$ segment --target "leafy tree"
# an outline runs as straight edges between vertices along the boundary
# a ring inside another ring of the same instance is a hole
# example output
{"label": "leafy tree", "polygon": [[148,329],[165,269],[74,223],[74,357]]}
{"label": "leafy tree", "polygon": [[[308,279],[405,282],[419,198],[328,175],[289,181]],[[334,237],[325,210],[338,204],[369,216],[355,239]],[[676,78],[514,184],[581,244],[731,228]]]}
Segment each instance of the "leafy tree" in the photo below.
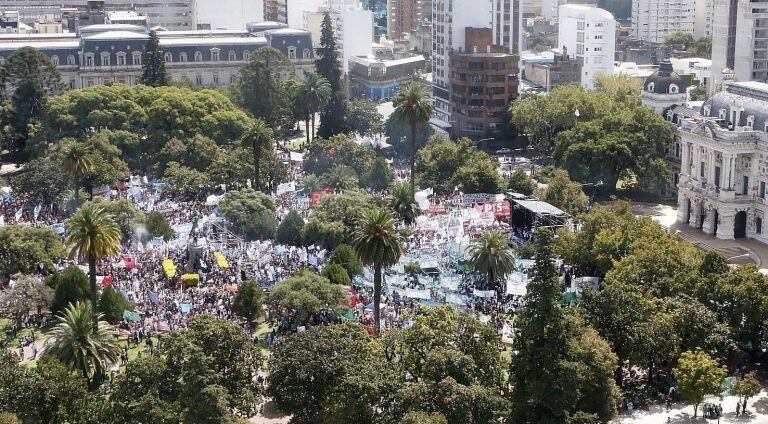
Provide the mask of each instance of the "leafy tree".
{"label": "leafy tree", "polygon": [[413,199],[410,186],[404,182],[397,182],[392,188],[390,192],[391,198],[389,202],[389,206],[395,213],[399,217],[408,225],[412,224],[421,213],[420,207]]}
{"label": "leafy tree", "polygon": [[261,47],[251,54],[248,63],[241,68],[239,77],[233,85],[233,92],[236,102],[255,117],[268,124],[274,132],[293,124],[292,97],[288,95],[288,84],[283,80],[284,76],[293,74],[293,67],[288,59],[279,51],[270,47]]}
{"label": "leafy tree", "polygon": [[54,290],[54,296],[51,308],[52,313],[57,314],[62,311],[71,303],[76,303],[89,298],[89,285],[87,276],[78,268],[74,266],[70,266],[62,271],[51,276],[46,280],[46,284]]}
{"label": "leafy tree", "polygon": [[269,196],[251,189],[245,189],[237,191],[232,191],[223,196],[220,202],[219,207],[221,215],[228,219],[232,228],[236,231],[244,235],[249,240],[255,240],[261,237],[267,238],[271,238],[274,234],[276,228],[275,215],[275,206],[273,200]]}
{"label": "leafy tree", "polygon": [[708,303],[723,321],[728,324],[736,342],[753,353],[757,353],[768,339],[768,329],[765,325],[768,321],[768,279],[757,271],[754,265],[744,265],[716,278],[716,284]]}
{"label": "leafy tree", "polygon": [[692,101],[704,101],[709,97],[709,93],[706,86],[701,84],[692,89],[689,93],[690,99]]}
{"label": "leafy tree", "polygon": [[157,173],[161,176],[166,170],[170,162],[174,162],[197,171],[204,172],[217,158],[220,153],[220,147],[211,139],[201,134],[197,134],[192,137],[183,141],[177,138],[170,139],[162,148],[159,153],[156,165]]}
{"label": "leafy tree", "polygon": [[170,161],[166,167],[163,176],[163,180],[169,184],[173,189],[181,191],[194,193],[199,192],[200,188],[211,186],[211,178],[207,173],[198,171],[192,168],[182,165],[174,161]]}
{"label": "leafy tree", "polygon": [[30,135],[30,125],[42,119],[48,108],[48,96],[55,94],[62,88],[61,75],[49,57],[38,50],[31,47],[21,47],[8,56],[0,69],[0,87],[11,95],[10,114],[9,121],[12,140],[12,145],[8,146],[10,151],[14,153],[19,153],[24,151]]}
{"label": "leafy tree", "polygon": [[356,188],[358,187],[359,179],[358,175],[353,168],[342,164],[338,164],[333,166],[327,174],[323,178],[325,186],[333,189],[338,192],[340,192]]}
{"label": "leafy tree", "polygon": [[433,109],[432,101],[428,91],[425,86],[419,83],[412,83],[399,89],[393,100],[393,104],[395,108],[393,114],[400,120],[409,124],[411,129],[411,151],[413,152],[410,157],[410,170],[411,174],[410,179],[412,198],[415,194],[415,183],[416,169],[415,165],[416,153],[416,134],[418,126],[427,123],[431,117]]}
{"label": "leafy tree", "polygon": [[685,352],[681,355],[677,366],[674,370],[674,376],[677,381],[680,394],[686,399],[692,401],[694,406],[694,418],[696,417],[699,404],[703,401],[706,396],[720,393],[722,383],[727,374],[726,369],[717,364],[718,363],[701,350]]}
{"label": "leafy tree", "polygon": [[364,176],[364,185],[368,188],[374,190],[384,190],[389,186],[393,179],[393,173],[384,157],[378,156],[373,161],[370,169]]}
{"label": "leafy tree", "polygon": [[375,209],[364,215],[360,222],[360,226],[356,232],[353,246],[358,257],[363,264],[374,267],[374,291],[373,295],[374,309],[374,324],[377,337],[381,334],[380,317],[380,307],[382,283],[382,270],[394,266],[403,254],[400,235],[394,228],[394,222],[390,213],[382,209]]}
{"label": "leafy tree", "polygon": [[65,225],[67,232],[66,244],[70,251],[70,258],[79,257],[88,262],[89,270],[89,279],[91,307],[88,311],[94,313],[91,322],[93,326],[92,333],[97,334],[99,330],[97,307],[98,291],[96,282],[97,262],[105,256],[115,255],[119,252],[121,236],[120,231],[114,220],[99,207],[94,205],[85,205],[74,215],[65,221]]}
{"label": "leafy tree", "polygon": [[98,310],[103,316],[105,321],[112,324],[117,324],[123,317],[124,310],[132,310],[134,305],[124,295],[113,288],[112,285],[107,285],[102,291],[98,305]]}
{"label": "leafy tree", "polygon": [[353,232],[357,226],[359,221],[375,204],[374,199],[358,191],[348,191],[337,194],[332,193],[323,197],[318,205],[314,207],[309,215],[308,220],[304,228],[304,239],[306,244],[315,244],[332,248],[342,243],[351,241]]}
{"label": "leafy tree", "polygon": [[252,187],[256,190],[261,190],[262,187],[260,177],[260,161],[262,149],[271,150],[272,146],[272,132],[264,121],[259,119],[255,119],[250,127],[244,133],[242,141],[243,145],[251,148],[253,153],[253,159],[254,173],[252,179]]}
{"label": "leafy tree", "polygon": [[37,278],[30,276],[22,276],[16,280],[12,288],[0,292],[0,314],[14,319],[19,327],[22,323],[23,316],[34,311],[39,314],[44,310],[49,308],[52,303],[54,294],[53,289]]}
{"label": "leafy tree", "polygon": [[228,407],[229,401],[229,392],[224,388],[217,385],[208,385],[195,394],[189,403],[184,415],[184,422],[192,423],[211,424],[236,424],[235,416],[230,412]]}
{"label": "leafy tree", "polygon": [[708,59],[711,58],[712,48],[712,35],[707,35],[709,36],[702,37],[698,39],[690,46],[689,50],[694,56]]}
{"label": "leafy tree", "polygon": [[106,213],[112,217],[117,224],[120,231],[125,239],[129,238],[135,231],[138,225],[146,221],[146,216],[142,210],[135,206],[130,200],[124,199],[119,199],[107,200],[101,197],[97,197],[89,202],[103,209]]}
{"label": "leafy tree", "polygon": [[64,250],[58,236],[51,229],[11,225],[0,228],[0,274],[8,276],[18,273],[30,274],[38,272],[49,273],[54,270],[54,264],[64,257]]}
{"label": "leafy tree", "polygon": [[11,178],[10,185],[14,193],[24,197],[37,204],[49,204],[58,203],[62,198],[67,188],[67,180],[61,177],[61,164],[54,155],[46,155],[32,159],[25,163],[24,167],[19,174]]}
{"label": "leafy tree", "polygon": [[63,148],[62,169],[71,178],[74,183],[75,203],[75,208],[78,208],[80,204],[79,197],[80,187],[82,182],[87,175],[93,171],[94,165],[90,146],[84,143],[72,141]]}
{"label": "leafy tree", "polygon": [[522,167],[517,167],[510,175],[507,182],[508,190],[529,196],[533,194],[536,188],[536,184],[532,179],[525,171]]}
{"label": "leafy tree", "polygon": [[165,217],[161,212],[153,212],[147,215],[145,222],[146,229],[149,235],[153,237],[161,237],[166,241],[170,240],[175,234],[173,229]]}
{"label": "leafy tree", "polygon": [[572,215],[576,215],[583,211],[588,204],[589,198],[584,194],[581,183],[572,181],[569,176],[567,171],[560,169],[556,169],[553,177],[549,179],[546,188],[537,191],[536,196],[540,199],[553,205]]}
{"label": "leafy tree", "polygon": [[119,148],[113,145],[105,134],[97,133],[86,140],[86,144],[91,152],[90,155],[93,165],[82,177],[82,185],[88,192],[92,199],[94,188],[104,186],[113,187],[116,183],[129,175],[129,170],[126,163],[121,159],[122,153]]}
{"label": "leafy tree", "polygon": [[663,43],[666,45],[682,45],[687,48],[693,45],[694,41],[694,38],[692,34],[678,31],[674,31],[667,34]]}
{"label": "leafy tree", "polygon": [[415,412],[410,412],[405,415],[400,422],[402,424],[446,424],[448,423],[446,419],[442,414],[438,413],[434,413],[430,414],[420,411],[413,411]]}
{"label": "leafy tree", "polygon": [[336,41],[330,14],[326,12],[321,25],[321,33],[320,46],[316,50],[318,58],[315,62],[315,68],[318,75],[326,79],[330,85],[332,94],[320,114],[321,121],[318,133],[321,138],[328,138],[345,132],[347,120],[347,102],[342,90],[342,68],[339,60]]}
{"label": "leafy tree", "polygon": [[396,378],[388,366],[380,345],[356,324],[348,323],[335,325],[312,327],[305,332],[289,335],[274,348],[268,364],[269,375],[267,392],[276,402],[282,411],[292,414],[292,420],[298,423],[341,422],[376,422],[381,410],[380,404],[395,383]]}
{"label": "leafy tree", "polygon": [[276,241],[281,244],[295,246],[300,246],[302,243],[302,231],[305,224],[303,218],[294,210],[290,210],[277,228],[275,236]]}
{"label": "leafy tree", "polygon": [[[54,357],[75,371],[81,372],[84,379],[88,382],[105,375],[107,369],[112,363],[116,363],[120,352],[120,348],[117,343],[117,331],[106,322],[101,320],[102,315],[92,310],[92,303],[86,302],[78,302],[69,305],[59,317],[58,322],[49,332],[49,338],[44,354]],[[92,325],[93,319],[97,319],[97,325]]]}
{"label": "leafy tree", "polygon": [[754,373],[748,373],[742,378],[736,380],[730,390],[731,395],[739,397],[739,401],[745,401],[759,394],[762,389],[762,385],[755,375]]}
{"label": "leafy tree", "polygon": [[372,168],[372,164],[376,156],[374,149],[369,145],[359,145],[355,141],[344,135],[340,135],[327,139],[316,139],[308,145],[305,157],[304,168],[307,172],[320,176],[326,174],[336,165],[344,165],[353,168],[358,175],[364,175]]}
{"label": "leafy tree", "polygon": [[264,314],[262,305],[264,301],[264,293],[260,286],[254,281],[249,280],[242,283],[238,289],[238,291],[232,301],[232,311],[245,319],[249,322],[253,322]]}
{"label": "leafy tree", "polygon": [[497,231],[486,231],[477,238],[471,241],[468,250],[470,257],[469,262],[475,270],[486,276],[488,289],[496,289],[499,281],[504,281],[507,276],[514,271],[515,267],[514,257],[506,235]]}
{"label": "leafy tree", "polygon": [[362,136],[372,137],[383,132],[383,127],[382,116],[378,111],[376,103],[362,100],[349,102],[348,109],[348,126],[350,132]]}
{"label": "leafy tree", "polygon": [[317,132],[318,136],[326,138],[348,133],[348,109],[348,104],[345,95],[342,91],[334,91],[325,107],[320,112],[320,125]]}
{"label": "leafy tree", "polygon": [[[393,114],[384,122],[384,133],[393,146],[392,148],[398,158],[405,158],[410,157],[413,153],[410,143],[405,142],[410,135],[411,128],[409,124],[400,120]],[[426,143],[433,134],[433,130],[429,124],[425,123],[417,126],[416,148],[417,153]]]}
{"label": "leafy tree", "polygon": [[462,139],[454,142],[443,136],[433,136],[424,148],[419,151],[418,172],[421,186],[432,187],[437,194],[445,194],[452,193],[457,186],[464,192],[469,193],[485,192],[490,193],[500,193],[504,187],[504,183],[497,170],[499,161],[489,155],[480,151],[467,139]]}
{"label": "leafy tree", "polygon": [[462,192],[469,193],[500,193],[504,191],[505,185],[498,171],[498,163],[486,153],[477,151],[474,157],[477,160],[473,163],[466,163],[457,170],[453,178]]}
{"label": "leafy tree", "polygon": [[271,288],[266,300],[271,316],[278,317],[296,325],[307,325],[315,315],[323,313],[336,312],[341,301],[344,297],[341,287],[335,284],[331,284],[327,278],[318,275],[309,271],[301,271],[290,278],[280,282]]}
{"label": "leafy tree", "polygon": [[351,280],[345,268],[340,265],[335,263],[331,263],[324,268],[322,272],[322,276],[328,279],[331,283],[340,285],[347,286],[351,284]]}
{"label": "leafy tree", "polygon": [[158,36],[154,30],[150,30],[149,37],[144,49],[142,61],[142,75],[139,81],[142,84],[154,87],[168,85],[168,80],[165,67],[164,51],[160,45]]}
{"label": "leafy tree", "polygon": [[[311,120],[312,129],[311,132],[311,139],[315,138],[315,117],[318,111],[324,107],[329,102],[332,95],[332,89],[330,84],[327,79],[315,73],[310,73],[305,76],[304,81],[299,88],[298,93],[298,97],[300,104],[302,104],[306,112],[307,120]],[[307,132],[307,143],[310,143],[310,134]]]}
{"label": "leafy tree", "polygon": [[639,101],[638,93],[642,90],[642,84],[636,79],[624,74],[609,75],[605,74],[600,74],[595,77],[596,90],[606,94],[616,101],[621,104],[632,104],[637,105]]}
{"label": "leafy tree", "polygon": [[328,264],[337,264],[343,267],[347,272],[351,280],[354,276],[362,274],[363,267],[354,250],[349,244],[339,244],[333,251],[328,261]]}

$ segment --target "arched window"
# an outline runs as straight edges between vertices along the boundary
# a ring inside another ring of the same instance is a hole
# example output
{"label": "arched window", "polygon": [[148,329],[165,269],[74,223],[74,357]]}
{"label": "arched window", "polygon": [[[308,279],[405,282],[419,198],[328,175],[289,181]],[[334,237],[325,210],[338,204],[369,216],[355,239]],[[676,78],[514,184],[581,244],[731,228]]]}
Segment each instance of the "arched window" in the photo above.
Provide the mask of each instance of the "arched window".
{"label": "arched window", "polygon": [[231,61],[235,61],[236,59],[236,55],[235,51],[231,50],[228,53],[228,60]]}
{"label": "arched window", "polygon": [[303,52],[303,58],[306,59],[311,59],[311,53],[310,49],[304,49]]}
{"label": "arched window", "polygon": [[85,61],[85,65],[86,67],[90,67],[94,66],[94,54],[92,53],[86,53],[84,56]]}
{"label": "arched window", "polygon": [[111,66],[111,58],[110,53],[106,52],[103,52],[100,54],[101,66]]}
{"label": "arched window", "polygon": [[142,53],[139,51],[136,51],[132,52],[132,64],[135,65],[141,65],[142,63]]}
{"label": "arched window", "polygon": [[726,119],[727,113],[727,111],[723,108],[721,108],[718,113],[719,120],[720,119]]}
{"label": "arched window", "polygon": [[75,65],[75,56],[73,55],[69,55],[67,58],[67,65]]}
{"label": "arched window", "polygon": [[211,52],[211,61],[219,61],[220,59],[220,49],[216,48],[214,48],[210,50]]}
{"label": "arched window", "polygon": [[245,60],[245,61],[249,60],[250,54],[250,52],[246,50],[246,51],[243,52],[243,60]]}
{"label": "arched window", "polygon": [[165,62],[169,62],[169,63],[173,61],[172,56],[172,54],[168,52],[166,52],[164,56],[165,58]]}
{"label": "arched window", "polygon": [[56,55],[52,55],[51,57],[51,61],[52,61],[54,65],[58,66],[59,64],[59,57]]}
{"label": "arched window", "polygon": [[292,60],[296,59],[296,47],[292,46],[289,46],[288,49],[288,59],[290,59]]}
{"label": "arched window", "polygon": [[204,59],[201,58],[203,57],[201,52],[200,51],[196,51],[194,55],[195,59],[195,62],[200,62]]}
{"label": "arched window", "polygon": [[754,115],[749,115],[747,118],[746,123],[747,127],[751,128],[749,129],[754,129],[754,122],[755,118]]}
{"label": "arched window", "polygon": [[181,52],[179,55],[179,61],[182,62],[186,62],[188,61],[187,54],[185,52]]}
{"label": "arched window", "polygon": [[704,116],[708,116],[710,115],[711,107],[708,105],[703,107],[703,114]]}

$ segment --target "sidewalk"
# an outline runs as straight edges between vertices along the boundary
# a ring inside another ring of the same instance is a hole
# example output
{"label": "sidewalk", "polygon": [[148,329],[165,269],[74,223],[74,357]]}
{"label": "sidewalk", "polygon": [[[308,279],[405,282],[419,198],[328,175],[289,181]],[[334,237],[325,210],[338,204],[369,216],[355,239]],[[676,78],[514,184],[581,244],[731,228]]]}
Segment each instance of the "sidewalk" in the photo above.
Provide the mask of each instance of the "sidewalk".
{"label": "sidewalk", "polygon": [[[664,424],[668,422],[675,424],[704,423],[717,423],[717,420],[703,419],[700,405],[697,418],[693,420],[693,406],[689,404],[675,403],[671,412],[666,412],[664,405],[654,406],[648,411],[635,411],[633,417],[621,416],[613,420],[613,424]],[[759,395],[748,400],[747,415],[735,416],[737,397],[731,396],[724,397],[722,401],[715,397],[707,398],[705,402],[722,405],[724,413],[719,422],[723,424],[768,424],[768,393],[764,388]]]}

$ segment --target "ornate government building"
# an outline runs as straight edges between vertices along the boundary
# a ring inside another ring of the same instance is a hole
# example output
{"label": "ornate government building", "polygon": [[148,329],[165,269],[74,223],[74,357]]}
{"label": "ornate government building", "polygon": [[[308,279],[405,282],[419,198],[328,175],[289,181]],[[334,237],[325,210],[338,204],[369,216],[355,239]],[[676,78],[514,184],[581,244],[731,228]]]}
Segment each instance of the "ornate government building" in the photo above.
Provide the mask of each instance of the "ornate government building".
{"label": "ornate government building", "polygon": [[[249,25],[249,31],[196,30],[192,31],[157,31],[160,43],[165,53],[166,70],[172,79],[187,79],[199,86],[222,86],[231,83],[238,74],[240,68],[254,51],[265,46],[273,47],[283,53],[295,66],[300,78],[305,71],[312,70],[315,57],[310,32],[304,30],[287,28],[284,24],[270,23]],[[71,89],[113,83],[136,84],[142,73],[142,55],[149,37],[147,28],[139,25],[123,24],[99,24],[82,27],[77,33],[39,34],[0,34],[0,63],[14,51],[25,46],[36,48],[51,58],[61,72],[64,83]]]}

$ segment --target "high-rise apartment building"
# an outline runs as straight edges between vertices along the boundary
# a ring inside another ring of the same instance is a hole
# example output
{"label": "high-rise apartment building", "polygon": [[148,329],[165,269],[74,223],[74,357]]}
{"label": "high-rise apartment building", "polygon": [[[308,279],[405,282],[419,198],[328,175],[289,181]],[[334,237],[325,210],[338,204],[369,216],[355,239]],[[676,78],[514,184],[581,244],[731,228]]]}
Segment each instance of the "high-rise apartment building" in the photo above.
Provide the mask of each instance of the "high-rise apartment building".
{"label": "high-rise apartment building", "polygon": [[768,2],[756,2],[745,0],[716,0],[714,5],[715,11],[714,15],[712,57],[712,80],[715,85],[721,82],[726,68],[730,70],[737,81],[768,81]]}
{"label": "high-rise apartment building", "polygon": [[559,48],[564,46],[570,59],[581,59],[581,86],[588,89],[595,89],[595,77],[600,74],[612,74],[614,66],[616,25],[613,15],[609,12],[591,5],[573,4],[560,5],[559,12],[559,21],[558,42]]}
{"label": "high-rise apartment building", "polygon": [[283,23],[287,23],[287,0],[264,0],[264,19],[267,21],[271,21]]}
{"label": "high-rise apartment building", "polygon": [[695,0],[632,0],[632,32],[635,39],[661,43],[669,33],[674,32],[694,33],[695,9]]}
{"label": "high-rise apartment building", "polygon": [[433,41],[432,58],[433,80],[433,95],[435,107],[432,123],[446,130],[450,130],[453,122],[451,115],[450,96],[450,80],[451,52],[465,49],[465,28],[491,28],[491,44],[503,47],[504,52],[515,55],[519,55],[522,19],[518,0],[432,0],[432,35]]}
{"label": "high-rise apartment building", "polygon": [[329,5],[328,0],[287,0],[287,23],[290,28],[310,29],[305,27],[305,13],[321,13],[327,9]]}
{"label": "high-rise apartment building", "polygon": [[197,29],[206,29],[245,30],[247,22],[259,22],[264,20],[264,0],[196,0],[197,15]]}
{"label": "high-rise apartment building", "polygon": [[362,7],[362,3],[357,0],[330,0],[330,14],[334,27],[335,34],[337,41],[337,49],[342,53],[341,56],[343,71],[346,73],[349,67],[349,58],[356,56],[363,56],[365,57],[373,55],[373,12]]}
{"label": "high-rise apartment building", "polygon": [[714,19],[714,0],[695,0],[694,31],[694,37],[699,38],[712,35]]}
{"label": "high-rise apartment building", "polygon": [[403,40],[409,33],[419,31],[423,23],[431,21],[432,5],[432,0],[387,0],[387,13],[388,37],[393,40]]}

